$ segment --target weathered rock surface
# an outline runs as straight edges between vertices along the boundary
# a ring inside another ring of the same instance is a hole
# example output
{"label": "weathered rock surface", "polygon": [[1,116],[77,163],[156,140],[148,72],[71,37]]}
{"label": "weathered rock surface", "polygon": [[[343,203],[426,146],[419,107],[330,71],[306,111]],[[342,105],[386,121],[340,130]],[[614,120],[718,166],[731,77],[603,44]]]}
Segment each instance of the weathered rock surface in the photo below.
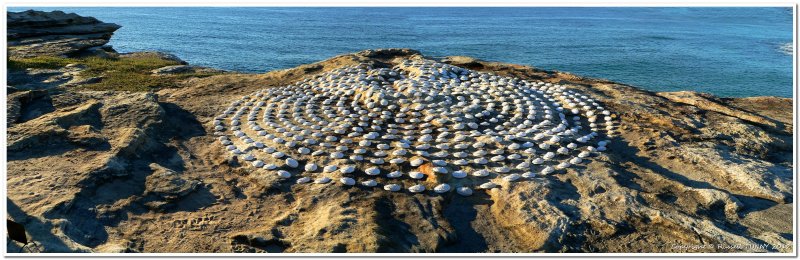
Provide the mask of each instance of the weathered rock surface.
{"label": "weathered rock surface", "polygon": [[101,78],[97,77],[84,78],[79,74],[86,69],[86,66],[81,64],[69,64],[65,66],[55,69],[40,69],[30,68],[23,70],[8,70],[7,77],[9,85],[19,90],[43,90],[61,87],[71,87],[99,82]]}
{"label": "weathered rock surface", "polygon": [[9,57],[30,57],[46,55],[51,56],[67,56],[76,55],[80,52],[107,44],[114,31],[121,27],[112,23],[104,23],[92,17],[85,17],[72,13],[68,14],[60,11],[45,12],[41,11],[28,10],[23,12],[7,12],[7,32]]}
{"label": "weathered rock surface", "polygon": [[148,176],[145,184],[146,188],[145,194],[154,194],[169,200],[175,200],[186,195],[195,190],[200,183],[194,180],[184,180],[178,173],[154,163],[149,166],[154,172]]}
{"label": "weathered rock surface", "polygon": [[[792,99],[769,97],[731,99],[690,92],[655,93],[618,83],[518,65],[481,61],[466,57],[446,57],[438,60],[457,66],[525,79],[565,84],[570,89],[589,95],[619,114],[620,135],[612,139],[607,152],[573,169],[510,186],[504,184],[490,190],[478,190],[470,197],[429,192],[418,194],[358,188],[336,184],[295,184],[233,162],[212,134],[214,117],[232,101],[262,88],[286,85],[339,67],[367,63],[377,67],[391,67],[403,59],[419,59],[422,54],[411,49],[368,50],[294,68],[261,74],[228,74],[188,80],[182,88],[164,89],[155,94],[103,92],[49,92],[45,94],[17,94],[15,112],[15,123],[8,128],[8,200],[10,217],[26,226],[31,236],[49,252],[87,251],[102,252],[753,252],[792,252]],[[48,103],[52,109],[29,112]],[[765,248],[746,246],[768,244]]]}

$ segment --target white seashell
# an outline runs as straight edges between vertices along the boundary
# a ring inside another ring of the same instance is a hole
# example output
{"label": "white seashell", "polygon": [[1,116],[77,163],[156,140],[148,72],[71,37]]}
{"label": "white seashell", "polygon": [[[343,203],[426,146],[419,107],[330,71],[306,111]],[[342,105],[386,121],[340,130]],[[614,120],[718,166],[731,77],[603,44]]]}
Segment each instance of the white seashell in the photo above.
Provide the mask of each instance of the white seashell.
{"label": "white seashell", "polygon": [[489,161],[487,159],[483,158],[478,158],[474,160],[474,163],[483,165],[488,163]]}
{"label": "white seashell", "polygon": [[424,191],[426,186],[419,184],[412,186],[408,188],[409,191],[413,193],[419,193]]}
{"label": "white seashell", "polygon": [[268,164],[263,167],[263,168],[268,170],[272,170],[277,168],[278,166],[274,164]]}
{"label": "white seashell", "polygon": [[260,160],[255,160],[257,161],[253,161],[252,164],[255,167],[260,168],[264,166],[264,162]]}
{"label": "white seashell", "polygon": [[344,174],[348,174],[353,172],[355,171],[355,167],[351,165],[347,165],[338,170]]}
{"label": "white seashell", "polygon": [[306,164],[304,168],[305,171],[310,172],[316,171],[318,168],[318,166],[316,164],[312,163],[308,164]]}
{"label": "white seashell", "polygon": [[511,174],[504,177],[503,176],[503,180],[511,182],[514,181],[518,180],[521,176],[520,175],[515,173],[516,174]]}
{"label": "white seashell", "polygon": [[544,159],[540,158],[535,158],[533,161],[532,159],[532,163],[538,165],[544,163]]}
{"label": "white seashell", "polygon": [[278,177],[281,178],[290,178],[291,176],[291,175],[288,171],[282,170],[281,170],[277,172]]}
{"label": "white seashell", "polygon": [[499,173],[508,173],[511,169],[505,166],[500,166],[502,167],[498,167],[494,168],[494,172],[495,171]]}
{"label": "white seashell", "polygon": [[361,182],[362,185],[368,187],[373,187],[378,185],[377,181],[373,180],[369,180]]}
{"label": "white seashell", "polygon": [[368,175],[372,176],[379,175],[380,173],[380,169],[376,167],[372,167],[367,169],[366,168],[365,173]]}
{"label": "white seashell", "polygon": [[445,193],[449,191],[450,191],[451,188],[449,184],[444,183],[439,185],[433,188],[436,193]]}
{"label": "white seashell", "polygon": [[413,178],[414,179],[421,179],[425,177],[425,175],[423,173],[415,171],[413,171],[408,173],[409,177]]}
{"label": "white seashell", "polygon": [[496,187],[498,185],[492,182],[486,182],[488,183],[484,183],[479,186],[480,188],[485,189],[491,189]]}
{"label": "white seashell", "polygon": [[307,177],[303,177],[296,180],[296,182],[297,184],[301,184],[310,182],[311,180],[311,178]]}
{"label": "white seashell", "polygon": [[293,168],[297,168],[299,165],[298,161],[295,160],[291,158],[287,158],[285,161],[285,163],[288,167]]}
{"label": "white seashell", "polygon": [[569,163],[574,164],[580,164],[582,161],[583,160],[579,157],[576,157],[572,158],[569,162]]}
{"label": "white seashell", "polygon": [[388,191],[393,192],[399,191],[401,188],[401,186],[397,184],[389,184],[384,186],[384,190]]}
{"label": "white seashell", "polygon": [[541,174],[543,175],[547,175],[554,172],[555,169],[553,167],[549,166],[548,166],[543,169],[542,168]]}
{"label": "white seashell", "polygon": [[517,169],[524,170],[529,168],[530,166],[530,164],[526,162],[523,162],[519,164],[515,167]]}
{"label": "white seashell", "polygon": [[425,161],[419,158],[415,158],[417,159],[413,159],[410,161],[410,165],[414,167],[416,167],[422,165],[424,162]]}
{"label": "white seashell", "polygon": [[255,160],[255,157],[251,154],[245,154],[247,155],[243,156],[243,160],[247,161],[251,161]]}
{"label": "white seashell", "polygon": [[498,156],[491,157],[490,160],[494,162],[499,162],[505,160],[505,157],[501,155],[496,155]]}
{"label": "white seashell", "polygon": [[458,159],[460,160],[453,161],[453,163],[454,165],[463,166],[468,164],[469,162],[467,160],[463,159]]}
{"label": "white seashell", "polygon": [[388,179],[389,178],[397,178],[402,176],[402,172],[398,171],[394,171],[387,174]]}
{"label": "white seashell", "polygon": [[355,185],[355,180],[352,178],[346,177],[342,177],[344,178],[340,178],[340,182],[345,185],[350,186]]}
{"label": "white seashell", "polygon": [[469,196],[473,194],[473,190],[467,187],[460,187],[456,189],[456,192],[460,195],[465,196]]}
{"label": "white seashell", "polygon": [[476,171],[472,173],[473,176],[480,177],[485,177],[491,174],[490,173],[488,170],[482,169],[477,171]]}
{"label": "white seashell", "polygon": [[298,150],[299,153],[305,155],[305,154],[309,154],[310,153],[310,149],[309,149],[305,147],[300,147]]}
{"label": "white seashell", "polygon": [[335,165],[328,165],[323,168],[323,172],[329,173],[327,172],[333,172],[337,170],[339,168]]}
{"label": "white seashell", "polygon": [[405,162],[405,159],[401,158],[395,158],[388,161],[392,164],[400,164]]}
{"label": "white seashell", "polygon": [[436,173],[444,174],[448,173],[448,170],[446,168],[442,167],[433,167],[432,171]]}
{"label": "white seashell", "polygon": [[319,184],[325,184],[330,182],[332,180],[328,177],[323,177],[316,179],[314,182],[314,183]]}

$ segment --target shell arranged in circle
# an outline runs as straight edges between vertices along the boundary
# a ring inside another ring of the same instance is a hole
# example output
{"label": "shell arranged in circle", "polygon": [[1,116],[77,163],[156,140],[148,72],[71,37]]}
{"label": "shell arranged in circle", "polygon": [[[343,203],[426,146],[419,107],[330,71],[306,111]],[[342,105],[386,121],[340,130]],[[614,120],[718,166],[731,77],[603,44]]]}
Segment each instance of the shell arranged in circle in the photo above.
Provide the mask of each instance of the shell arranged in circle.
{"label": "shell arranged in circle", "polygon": [[409,59],[391,68],[375,68],[368,64],[340,68],[310,77],[291,85],[263,89],[234,101],[215,118],[212,126],[223,148],[258,170],[297,185],[323,184],[352,186],[358,185],[376,190],[433,194],[454,192],[468,197],[475,191],[495,188],[498,184],[511,185],[564,171],[591,160],[592,156],[607,150],[610,142],[603,137],[616,135],[618,128],[615,115],[592,98],[563,85],[485,73],[424,59]]}

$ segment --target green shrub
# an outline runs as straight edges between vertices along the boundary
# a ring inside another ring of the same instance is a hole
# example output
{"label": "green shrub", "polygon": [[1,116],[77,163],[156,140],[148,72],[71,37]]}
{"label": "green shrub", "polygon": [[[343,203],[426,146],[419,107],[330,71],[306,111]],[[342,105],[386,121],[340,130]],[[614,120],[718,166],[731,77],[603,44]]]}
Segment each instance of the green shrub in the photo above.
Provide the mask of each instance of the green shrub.
{"label": "green shrub", "polygon": [[83,85],[82,88],[96,90],[146,91],[156,90],[162,88],[173,88],[179,86],[178,81],[192,77],[205,77],[215,75],[219,73],[190,73],[171,75],[153,75],[151,71],[158,68],[174,65],[179,65],[179,62],[163,59],[154,54],[140,54],[135,56],[120,58],[106,58],[98,57],[76,58],[45,57],[25,58],[8,58],[8,68],[14,70],[20,70],[28,68],[51,69],[56,69],[71,63],[85,64],[87,68],[78,75],[85,78],[100,76],[104,79],[98,83]]}
{"label": "green shrub", "polygon": [[27,68],[42,69],[55,69],[66,66],[68,64],[73,63],[77,63],[79,60],[68,58],[57,57],[47,56],[38,56],[40,57],[26,58],[9,58],[7,63],[8,69],[17,70],[23,70]]}

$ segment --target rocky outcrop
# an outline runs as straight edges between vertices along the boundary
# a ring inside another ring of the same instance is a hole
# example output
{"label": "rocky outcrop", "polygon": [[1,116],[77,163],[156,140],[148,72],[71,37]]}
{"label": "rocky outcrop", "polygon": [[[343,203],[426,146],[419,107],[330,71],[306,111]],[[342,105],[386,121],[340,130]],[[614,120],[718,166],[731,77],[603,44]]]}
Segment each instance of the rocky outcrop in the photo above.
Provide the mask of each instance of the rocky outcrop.
{"label": "rocky outcrop", "polygon": [[9,57],[59,56],[70,56],[77,55],[81,52],[107,44],[114,31],[121,27],[112,23],[104,23],[92,17],[85,17],[72,13],[68,14],[60,11],[48,12],[29,10],[22,12],[7,12],[7,32]]}
{"label": "rocky outcrop", "polygon": [[71,87],[99,82],[99,77],[95,77],[85,78],[80,76],[81,72],[86,71],[86,66],[82,64],[68,64],[64,67],[49,69],[41,69],[31,68],[23,70],[7,70],[8,85],[20,90],[33,90],[35,91],[51,89],[61,87]]}
{"label": "rocky outcrop", "polygon": [[154,163],[149,166],[154,172],[148,176],[145,185],[145,195],[155,195],[167,200],[173,201],[185,196],[195,190],[200,183],[195,180],[186,180],[180,177],[181,174]]}
{"label": "rocky outcrop", "polygon": [[[21,95],[16,99],[25,104],[51,104],[53,108],[33,117],[18,116],[8,130],[8,200],[11,218],[27,226],[32,239],[41,242],[47,252],[82,251],[109,252],[792,252],[792,99],[769,97],[747,98],[722,98],[691,92],[655,93],[618,83],[518,65],[483,61],[465,57],[447,57],[436,60],[475,70],[524,79],[564,84],[571,90],[590,96],[619,115],[619,135],[611,139],[608,151],[579,166],[533,180],[474,192],[473,196],[397,193],[332,184],[293,185],[263,171],[237,164],[213,134],[215,116],[237,98],[263,88],[288,85],[333,69],[364,63],[377,67],[392,67],[404,59],[431,59],[412,49],[373,50],[338,56],[321,62],[263,74],[227,74],[187,80],[181,88],[159,90],[157,94],[77,91]],[[15,114],[24,115],[37,106],[21,105]]]}

